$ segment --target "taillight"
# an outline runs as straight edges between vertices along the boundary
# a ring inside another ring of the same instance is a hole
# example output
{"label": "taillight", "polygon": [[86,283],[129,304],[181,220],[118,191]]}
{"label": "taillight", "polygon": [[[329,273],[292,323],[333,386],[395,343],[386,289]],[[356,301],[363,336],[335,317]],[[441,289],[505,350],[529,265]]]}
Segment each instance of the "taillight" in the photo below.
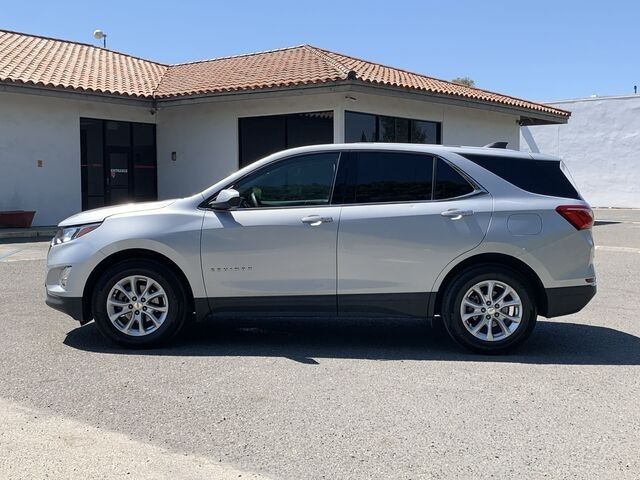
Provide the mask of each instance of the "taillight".
{"label": "taillight", "polygon": [[581,205],[563,205],[556,208],[557,212],[578,230],[588,229],[592,227],[594,222],[594,217],[591,208]]}

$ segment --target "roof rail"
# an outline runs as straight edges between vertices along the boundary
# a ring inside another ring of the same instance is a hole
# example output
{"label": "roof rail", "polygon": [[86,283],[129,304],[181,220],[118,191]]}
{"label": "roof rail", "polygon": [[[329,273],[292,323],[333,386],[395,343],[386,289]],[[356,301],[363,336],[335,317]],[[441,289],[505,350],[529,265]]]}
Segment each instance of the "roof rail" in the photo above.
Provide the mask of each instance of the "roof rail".
{"label": "roof rail", "polygon": [[497,142],[493,142],[488,144],[483,147],[485,148],[491,148],[506,149],[508,142],[503,141],[499,141]]}

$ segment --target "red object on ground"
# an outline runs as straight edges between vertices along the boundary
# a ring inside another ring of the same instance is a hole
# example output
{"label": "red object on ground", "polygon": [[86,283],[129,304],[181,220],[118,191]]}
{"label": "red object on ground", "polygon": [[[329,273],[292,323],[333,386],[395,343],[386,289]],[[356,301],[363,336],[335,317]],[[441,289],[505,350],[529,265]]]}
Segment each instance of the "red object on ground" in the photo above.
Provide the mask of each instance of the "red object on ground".
{"label": "red object on ground", "polygon": [[34,211],[0,211],[0,226],[9,227],[27,228],[31,227],[32,222],[36,212]]}

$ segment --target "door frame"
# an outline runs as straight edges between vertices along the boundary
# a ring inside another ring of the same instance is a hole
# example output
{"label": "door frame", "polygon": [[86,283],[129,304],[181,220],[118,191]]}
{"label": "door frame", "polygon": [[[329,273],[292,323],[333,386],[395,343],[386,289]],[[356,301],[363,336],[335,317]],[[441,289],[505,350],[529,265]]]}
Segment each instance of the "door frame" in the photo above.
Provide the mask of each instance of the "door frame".
{"label": "door frame", "polygon": [[[100,128],[102,132],[101,139],[103,182],[103,206],[108,206],[113,205],[111,202],[111,186],[109,185],[110,171],[109,153],[119,151],[128,155],[127,167],[128,173],[128,196],[131,201],[136,201],[135,163],[134,154],[135,145],[134,142],[134,125],[148,125],[152,126],[153,136],[153,156],[156,173],[153,183],[154,199],[157,199],[158,193],[158,184],[157,171],[158,167],[157,150],[157,126],[155,123],[143,122],[135,122],[123,120],[115,120],[102,118],[84,117],[80,117],[80,127],[82,130],[82,120],[88,120],[100,122]],[[106,128],[107,122],[113,122],[126,123],[129,129],[129,137],[130,141],[128,146],[106,146]],[[88,200],[89,196],[100,197],[100,195],[89,195],[87,189],[89,185],[85,185],[82,172],[82,158],[86,153],[87,145],[83,138],[81,129],[80,134],[81,194],[81,206],[83,210],[87,209]]]}

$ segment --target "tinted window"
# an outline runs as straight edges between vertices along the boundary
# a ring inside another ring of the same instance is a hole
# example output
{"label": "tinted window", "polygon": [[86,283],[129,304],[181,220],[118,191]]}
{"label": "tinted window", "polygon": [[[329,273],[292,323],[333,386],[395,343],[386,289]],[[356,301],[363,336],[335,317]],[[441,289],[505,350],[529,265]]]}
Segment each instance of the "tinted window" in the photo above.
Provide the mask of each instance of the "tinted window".
{"label": "tinted window", "polygon": [[80,118],[81,169],[82,179],[82,206],[83,210],[134,200],[139,201],[155,200],[157,196],[156,139],[154,124],[124,122],[98,119]]}
{"label": "tinted window", "polygon": [[471,155],[463,155],[470,160],[506,180],[516,186],[531,193],[568,198],[580,199],[581,197],[562,171],[560,161],[535,160],[528,158],[506,157],[498,157],[483,155]]}
{"label": "tinted window", "polygon": [[326,153],[301,156],[279,162],[275,165],[266,167],[255,174],[239,181],[233,188],[239,191],[242,200],[241,207],[247,208],[266,207],[278,207],[328,204],[338,161],[339,153]]}
{"label": "tinted window", "polygon": [[358,152],[353,154],[355,160],[352,164],[353,168],[349,176],[347,192],[345,203],[400,202],[407,201],[418,201],[431,200],[432,188],[433,157],[424,155],[389,152]]}
{"label": "tinted window", "polygon": [[329,111],[317,112],[243,118],[239,119],[239,126],[240,168],[270,154],[289,148],[300,146],[327,143],[333,143],[333,112]]}
{"label": "tinted window", "polygon": [[436,168],[436,177],[434,199],[444,199],[457,197],[471,193],[475,189],[464,179],[465,178],[446,162],[438,158]]}
{"label": "tinted window", "polygon": [[286,149],[286,125],[284,116],[266,116],[264,117],[240,118],[239,123],[240,163],[241,168],[251,163],[272,153]]}
{"label": "tinted window", "polygon": [[298,114],[286,115],[286,126],[287,130],[286,141],[286,148],[292,148],[300,146],[313,145],[333,142],[333,112],[328,111],[326,112],[304,113]]}
{"label": "tinted window", "polygon": [[345,142],[372,142],[377,141],[376,115],[372,115],[353,112],[345,112]]}
{"label": "tinted window", "polygon": [[409,120],[407,119],[384,116],[378,116],[379,126],[379,130],[378,141],[382,142],[409,143]]}
{"label": "tinted window", "polygon": [[410,143],[437,144],[441,143],[440,136],[440,124],[436,122],[432,122],[413,120],[410,123]]}
{"label": "tinted window", "polygon": [[346,111],[345,116],[345,142],[383,142],[437,144],[441,143],[441,126],[439,122],[434,122],[371,114]]}
{"label": "tinted window", "polygon": [[157,199],[156,184],[156,156],[155,125],[150,124],[132,123],[133,151],[133,179],[135,187],[135,201],[145,201]]}
{"label": "tinted window", "polygon": [[107,121],[105,124],[105,144],[108,146],[119,146],[128,147],[130,144],[130,122]]}

